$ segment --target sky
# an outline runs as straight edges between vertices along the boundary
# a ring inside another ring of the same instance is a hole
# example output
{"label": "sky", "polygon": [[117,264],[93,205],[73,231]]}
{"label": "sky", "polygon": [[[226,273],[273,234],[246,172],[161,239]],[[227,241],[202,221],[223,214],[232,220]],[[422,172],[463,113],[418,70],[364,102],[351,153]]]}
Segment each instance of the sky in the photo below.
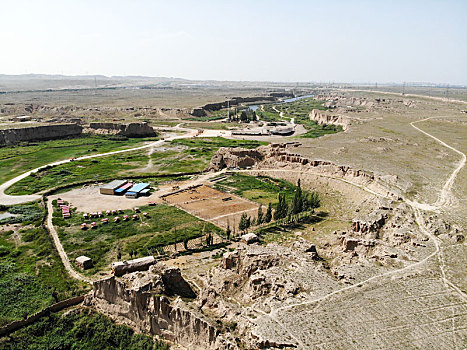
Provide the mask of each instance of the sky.
{"label": "sky", "polygon": [[467,0],[321,0],[268,0],[192,0],[73,0],[0,0],[0,74],[26,74],[30,73],[80,75],[138,75],[206,80],[309,82],[347,82],[351,83],[374,82],[425,82],[459,84],[467,84]]}

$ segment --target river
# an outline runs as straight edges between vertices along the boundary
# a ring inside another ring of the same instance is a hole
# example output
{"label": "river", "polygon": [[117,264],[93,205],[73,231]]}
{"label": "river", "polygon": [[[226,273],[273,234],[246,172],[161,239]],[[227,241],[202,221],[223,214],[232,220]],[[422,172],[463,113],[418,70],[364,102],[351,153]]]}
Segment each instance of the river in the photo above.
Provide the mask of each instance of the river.
{"label": "river", "polygon": [[[286,99],[278,104],[288,103],[303,99],[312,97],[315,96],[311,94],[309,95],[305,95],[292,98]],[[259,105],[251,105],[247,107],[253,111],[256,111],[259,107]],[[271,104],[273,104],[272,102]]]}

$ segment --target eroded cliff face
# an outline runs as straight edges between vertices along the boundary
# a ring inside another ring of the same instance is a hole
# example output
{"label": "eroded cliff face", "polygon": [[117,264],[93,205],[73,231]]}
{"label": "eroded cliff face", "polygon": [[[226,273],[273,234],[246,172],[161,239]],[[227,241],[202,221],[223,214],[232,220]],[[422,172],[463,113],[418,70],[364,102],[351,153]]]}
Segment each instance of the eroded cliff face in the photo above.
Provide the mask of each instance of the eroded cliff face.
{"label": "eroded cliff face", "polygon": [[215,325],[209,322],[204,315],[180,297],[191,298],[195,295],[189,284],[183,278],[178,268],[168,267],[161,263],[159,263],[150,267],[149,271],[129,273],[121,277],[114,276],[94,282],[92,293],[85,299],[85,305],[92,307],[103,313],[144,333],[160,336],[165,339],[176,343],[188,349],[209,349],[232,350],[238,349],[234,340],[230,339],[229,335],[224,333]]}
{"label": "eroded cliff face", "polygon": [[130,137],[149,137],[156,136],[155,130],[146,123],[131,123],[127,124],[107,123],[102,123],[96,122],[89,125],[90,129],[102,133],[116,134],[125,136]]}
{"label": "eroded cliff face", "polygon": [[4,144],[8,145],[26,141],[36,141],[56,139],[80,135],[83,129],[80,125],[74,124],[56,124],[54,125],[48,125],[32,127],[9,129],[0,130],[0,144]]}
{"label": "eroded cliff face", "polygon": [[345,132],[348,129],[351,123],[349,118],[345,116],[341,115],[337,115],[331,114],[328,112],[324,112],[317,109],[313,109],[309,115],[310,119],[311,120],[315,121],[320,125],[326,125],[330,124],[332,125],[341,126]]}
{"label": "eroded cliff face", "polygon": [[272,144],[267,146],[261,146],[256,149],[232,148],[220,148],[213,156],[208,169],[217,171],[224,168],[244,168],[253,166],[257,169],[285,169],[306,171],[344,179],[360,185],[370,186],[372,190],[376,191],[381,194],[397,199],[399,195],[386,187],[386,181],[380,177],[360,169],[354,169],[348,166],[342,165],[338,165],[332,162],[323,160],[313,160],[294,153],[290,152],[287,144]]}

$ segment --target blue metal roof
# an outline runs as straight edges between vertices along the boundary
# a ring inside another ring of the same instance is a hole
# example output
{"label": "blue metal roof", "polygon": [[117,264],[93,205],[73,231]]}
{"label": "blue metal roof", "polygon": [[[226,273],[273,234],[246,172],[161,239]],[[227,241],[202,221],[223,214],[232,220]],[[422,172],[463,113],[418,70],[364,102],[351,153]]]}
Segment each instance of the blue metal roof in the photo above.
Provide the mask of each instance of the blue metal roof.
{"label": "blue metal roof", "polygon": [[139,183],[137,184],[136,184],[132,187],[130,192],[140,193],[138,192],[140,192],[146,188],[150,186],[150,184],[148,183]]}

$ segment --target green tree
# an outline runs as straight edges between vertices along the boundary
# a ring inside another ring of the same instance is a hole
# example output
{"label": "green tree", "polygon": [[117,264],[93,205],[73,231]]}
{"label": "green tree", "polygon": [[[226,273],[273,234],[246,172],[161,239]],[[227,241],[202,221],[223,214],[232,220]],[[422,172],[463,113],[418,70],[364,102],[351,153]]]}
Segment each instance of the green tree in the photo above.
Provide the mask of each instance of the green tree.
{"label": "green tree", "polygon": [[248,228],[248,219],[246,213],[243,213],[240,220],[239,225],[239,230],[242,230],[240,231],[245,232]]}
{"label": "green tree", "polygon": [[230,228],[229,224],[228,224],[226,232],[227,239],[230,239],[231,233],[232,232]]}
{"label": "green tree", "polygon": [[248,116],[246,112],[246,111],[243,110],[240,115],[240,121],[243,122],[248,122],[249,120]]}
{"label": "green tree", "polygon": [[207,237],[206,235],[206,244],[207,246],[211,246],[213,243],[213,237],[211,233],[208,233]]}
{"label": "green tree", "polygon": [[303,193],[301,187],[300,179],[299,178],[297,185],[291,207],[291,213],[293,214],[297,214],[303,211]]}
{"label": "green tree", "polygon": [[274,218],[275,220],[279,220],[286,217],[288,213],[288,205],[286,201],[285,194],[283,193],[279,193],[278,198],[278,204],[276,210],[274,214]]}
{"label": "green tree", "polygon": [[303,196],[302,201],[303,210],[306,211],[312,210],[318,208],[320,205],[320,201],[319,196],[317,192],[313,192]]}
{"label": "green tree", "polygon": [[258,209],[257,218],[257,220],[256,221],[258,225],[260,225],[264,222],[263,221],[264,218],[262,209],[262,205],[261,203]]}
{"label": "green tree", "polygon": [[268,205],[268,206],[265,216],[264,221],[265,223],[269,223],[272,219],[272,206],[270,202]]}

